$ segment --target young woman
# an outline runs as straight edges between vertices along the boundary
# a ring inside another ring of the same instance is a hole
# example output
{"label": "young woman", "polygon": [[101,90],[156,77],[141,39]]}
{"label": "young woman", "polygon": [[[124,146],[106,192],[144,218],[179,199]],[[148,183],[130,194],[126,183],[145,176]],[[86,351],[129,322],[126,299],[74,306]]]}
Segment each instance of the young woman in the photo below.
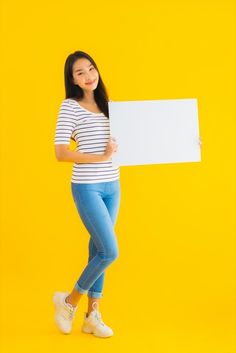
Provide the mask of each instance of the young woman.
{"label": "young woman", "polygon": [[[64,73],[66,97],[61,104],[57,120],[54,144],[57,161],[73,162],[71,189],[75,204],[80,217],[90,236],[88,262],[71,292],[55,292],[53,296],[53,302],[55,306],[55,322],[60,331],[67,334],[71,332],[73,320],[80,299],[84,293],[88,295],[88,311],[84,315],[84,321],[82,327],[82,332],[91,333],[98,337],[108,337],[113,335],[112,329],[103,323],[99,309],[99,302],[103,296],[102,292],[104,283],[104,271],[118,256],[118,245],[114,228],[118,213],[120,201],[120,173],[119,168],[112,165],[112,154],[117,151],[118,146],[114,138],[111,138],[110,134],[108,104],[108,96],[96,63],[86,52],[76,51],[68,56],[65,63]],[[69,147],[71,138],[76,142],[76,150],[72,151]]]}

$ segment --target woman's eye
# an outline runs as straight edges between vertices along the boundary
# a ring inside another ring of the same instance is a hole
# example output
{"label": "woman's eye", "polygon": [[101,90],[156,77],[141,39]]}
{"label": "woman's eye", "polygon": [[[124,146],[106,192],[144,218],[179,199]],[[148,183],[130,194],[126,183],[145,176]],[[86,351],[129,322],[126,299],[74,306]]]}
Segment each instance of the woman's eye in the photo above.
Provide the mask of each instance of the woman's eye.
{"label": "woman's eye", "polygon": [[[95,69],[93,66],[91,69]],[[77,74],[79,75],[83,74],[81,73]]]}

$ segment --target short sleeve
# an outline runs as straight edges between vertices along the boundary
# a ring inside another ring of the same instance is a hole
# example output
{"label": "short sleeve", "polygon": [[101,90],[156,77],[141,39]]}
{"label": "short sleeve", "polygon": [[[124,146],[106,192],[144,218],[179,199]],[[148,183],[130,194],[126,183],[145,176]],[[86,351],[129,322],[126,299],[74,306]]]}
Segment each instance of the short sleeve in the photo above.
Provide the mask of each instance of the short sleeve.
{"label": "short sleeve", "polygon": [[60,106],[56,124],[56,128],[54,140],[54,145],[59,144],[70,144],[70,139],[77,122],[77,117],[75,113],[75,111],[72,104],[67,100],[63,100]]}

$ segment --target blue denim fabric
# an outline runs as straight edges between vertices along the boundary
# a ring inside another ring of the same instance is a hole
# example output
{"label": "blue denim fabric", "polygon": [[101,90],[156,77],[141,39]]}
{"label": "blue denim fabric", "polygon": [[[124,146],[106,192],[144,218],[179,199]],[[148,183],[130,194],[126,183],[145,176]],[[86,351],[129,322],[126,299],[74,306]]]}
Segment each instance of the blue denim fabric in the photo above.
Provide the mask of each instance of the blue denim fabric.
{"label": "blue denim fabric", "polygon": [[83,294],[87,293],[89,297],[96,298],[100,298],[104,295],[102,293],[104,282],[104,271],[119,255],[117,238],[115,233],[114,228],[118,214],[120,202],[120,179],[108,182],[88,183],[81,184],[71,182],[71,188],[74,201],[79,214],[82,221],[90,235],[89,246],[89,253],[88,264],[84,269],[75,286],[78,291]]}

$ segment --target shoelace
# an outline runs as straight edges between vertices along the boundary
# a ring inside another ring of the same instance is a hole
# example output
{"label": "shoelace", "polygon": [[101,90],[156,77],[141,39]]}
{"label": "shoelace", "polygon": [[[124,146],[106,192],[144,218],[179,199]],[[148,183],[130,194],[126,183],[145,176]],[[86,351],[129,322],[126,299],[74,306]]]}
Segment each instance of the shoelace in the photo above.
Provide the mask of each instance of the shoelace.
{"label": "shoelace", "polygon": [[65,315],[63,316],[67,319],[72,320],[75,314],[77,307],[73,307],[70,303],[66,303],[65,301],[65,307],[66,311],[64,313]]}
{"label": "shoelace", "polygon": [[95,310],[95,316],[99,323],[103,326],[105,326],[104,322],[102,321],[101,314],[98,310]]}
{"label": "shoelace", "polygon": [[93,302],[92,307],[95,314],[94,315],[99,323],[103,326],[105,326],[104,322],[102,321],[101,314],[98,309],[98,305],[97,302]]}

